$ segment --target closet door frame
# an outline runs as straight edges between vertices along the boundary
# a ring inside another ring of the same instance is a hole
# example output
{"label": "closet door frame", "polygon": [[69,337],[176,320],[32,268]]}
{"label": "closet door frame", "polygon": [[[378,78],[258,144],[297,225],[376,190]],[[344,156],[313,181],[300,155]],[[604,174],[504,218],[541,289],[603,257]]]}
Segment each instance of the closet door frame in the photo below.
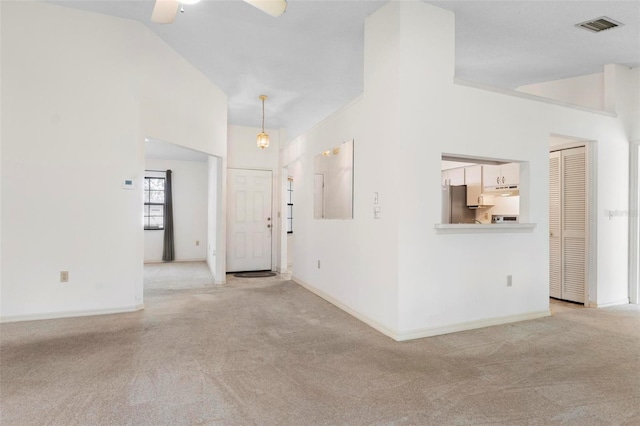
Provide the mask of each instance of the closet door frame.
{"label": "closet door frame", "polygon": [[640,304],[640,219],[640,140],[630,142],[630,180],[629,185],[630,191],[629,208],[630,206],[629,223],[629,295],[630,303],[636,304]]}
{"label": "closet door frame", "polygon": [[597,141],[579,140],[577,138],[564,135],[552,134],[551,136],[561,137],[571,141],[550,147],[549,152],[581,147],[585,147],[586,181],[586,210],[585,223],[586,227],[585,234],[586,242],[585,240],[586,251],[585,255],[587,266],[585,270],[585,284],[584,307],[597,307],[597,276],[596,272],[597,260],[597,205],[596,201],[597,181],[596,176]]}

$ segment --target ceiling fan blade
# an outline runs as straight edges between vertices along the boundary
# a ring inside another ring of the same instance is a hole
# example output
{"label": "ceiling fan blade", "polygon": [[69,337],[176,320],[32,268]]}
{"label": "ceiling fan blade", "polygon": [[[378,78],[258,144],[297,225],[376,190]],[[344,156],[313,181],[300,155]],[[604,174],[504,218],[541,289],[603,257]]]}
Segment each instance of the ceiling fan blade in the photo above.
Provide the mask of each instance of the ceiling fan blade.
{"label": "ceiling fan blade", "polygon": [[156,1],[151,17],[151,21],[156,23],[163,24],[168,24],[173,22],[178,10],[180,2],[176,0],[156,0]]}
{"label": "ceiling fan blade", "polygon": [[284,13],[287,7],[287,3],[286,0],[243,0],[246,2],[266,13],[274,17],[278,17]]}

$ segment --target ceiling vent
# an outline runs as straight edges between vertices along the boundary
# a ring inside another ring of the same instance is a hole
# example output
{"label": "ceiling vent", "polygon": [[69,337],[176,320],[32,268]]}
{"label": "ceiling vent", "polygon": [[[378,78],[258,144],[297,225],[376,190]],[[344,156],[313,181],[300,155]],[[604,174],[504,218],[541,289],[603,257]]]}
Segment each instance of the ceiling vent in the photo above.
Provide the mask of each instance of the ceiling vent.
{"label": "ceiling vent", "polygon": [[611,29],[620,26],[625,25],[605,16],[598,18],[581,23],[580,23],[575,26],[594,32],[599,32]]}

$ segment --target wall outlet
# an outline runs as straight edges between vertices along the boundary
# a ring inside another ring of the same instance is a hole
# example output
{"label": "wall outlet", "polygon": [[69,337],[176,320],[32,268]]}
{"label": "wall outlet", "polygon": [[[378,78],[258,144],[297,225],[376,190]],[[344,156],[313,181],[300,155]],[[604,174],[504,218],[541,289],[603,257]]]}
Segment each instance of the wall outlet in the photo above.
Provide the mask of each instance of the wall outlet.
{"label": "wall outlet", "polygon": [[317,267],[319,270],[321,266],[320,261],[319,259],[317,262]]}
{"label": "wall outlet", "polygon": [[69,281],[69,272],[67,271],[60,271],[60,282],[65,283]]}
{"label": "wall outlet", "polygon": [[488,212],[485,212],[483,216],[484,219],[489,219],[489,215]]}
{"label": "wall outlet", "polygon": [[512,286],[512,275],[507,275],[507,286],[510,287]]}
{"label": "wall outlet", "polygon": [[200,242],[199,240],[196,240],[195,243],[196,246],[199,246]]}

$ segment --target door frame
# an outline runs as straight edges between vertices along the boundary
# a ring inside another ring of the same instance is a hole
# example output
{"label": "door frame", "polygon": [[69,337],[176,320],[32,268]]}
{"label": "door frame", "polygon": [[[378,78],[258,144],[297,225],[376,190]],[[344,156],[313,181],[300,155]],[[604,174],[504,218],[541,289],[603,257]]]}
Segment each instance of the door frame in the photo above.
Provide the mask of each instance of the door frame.
{"label": "door frame", "polygon": [[279,228],[278,235],[279,246],[278,255],[275,259],[276,272],[281,273],[288,271],[288,264],[287,260],[289,251],[292,249],[288,244],[287,223],[287,184],[289,177],[291,177],[288,166],[280,167],[279,187],[278,187],[277,191],[280,195],[280,204],[277,210],[277,215]]}
{"label": "door frame", "polygon": [[[276,264],[277,246],[276,238],[274,238],[274,235],[280,235],[281,226],[280,225],[280,220],[276,220],[279,216],[279,212],[275,203],[279,200],[274,200],[275,188],[276,179],[280,176],[275,173],[273,169],[244,167],[227,167],[226,172],[230,170],[243,170],[269,172],[271,175],[271,191],[270,195],[271,205],[271,222],[272,226],[271,228],[270,261],[270,270],[273,271]],[[228,227],[229,220],[228,216],[228,208],[225,212],[225,228]],[[229,180],[228,178],[226,181],[226,200],[230,195],[230,191],[228,190]],[[227,247],[226,234],[225,236],[225,249]],[[226,266],[226,256],[225,258],[225,268]]]}
{"label": "door frame", "polygon": [[640,144],[640,140],[630,141],[629,193],[629,275],[629,301],[633,304],[640,304],[640,223]]}
{"label": "door frame", "polygon": [[597,141],[583,139],[575,137],[557,134],[549,134],[550,137],[566,138],[567,142],[549,146],[549,153],[560,150],[582,147],[585,147],[586,155],[585,164],[586,162],[586,209],[585,224],[587,228],[585,232],[586,244],[586,251],[585,256],[587,263],[586,269],[584,304],[585,307],[597,307],[597,202],[597,170],[596,166],[597,152]]}

